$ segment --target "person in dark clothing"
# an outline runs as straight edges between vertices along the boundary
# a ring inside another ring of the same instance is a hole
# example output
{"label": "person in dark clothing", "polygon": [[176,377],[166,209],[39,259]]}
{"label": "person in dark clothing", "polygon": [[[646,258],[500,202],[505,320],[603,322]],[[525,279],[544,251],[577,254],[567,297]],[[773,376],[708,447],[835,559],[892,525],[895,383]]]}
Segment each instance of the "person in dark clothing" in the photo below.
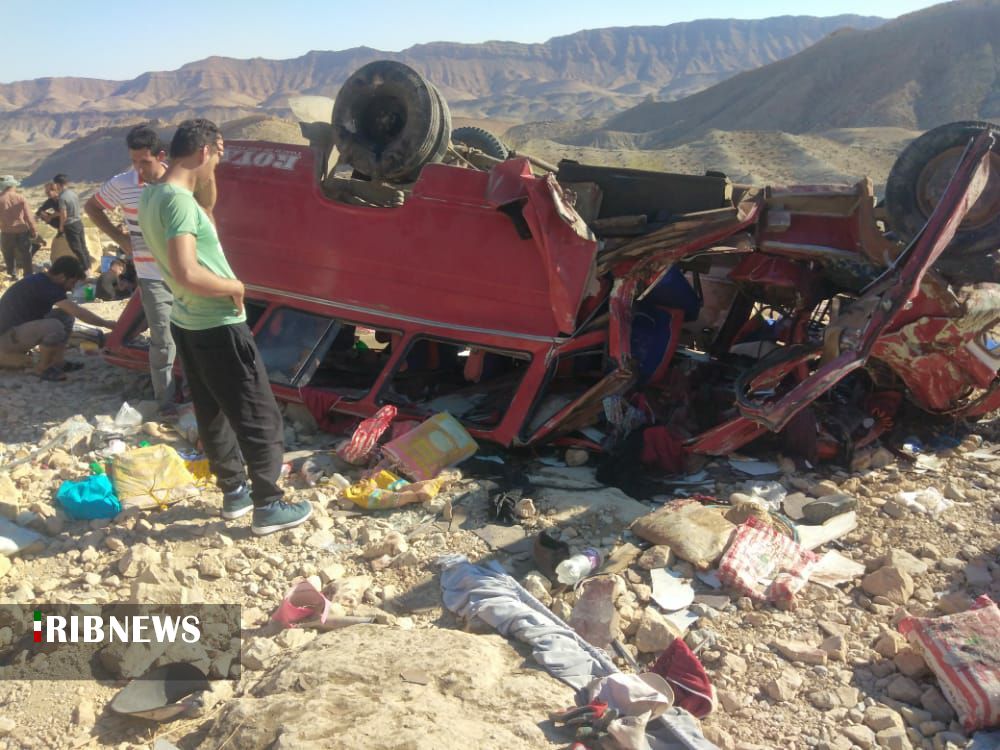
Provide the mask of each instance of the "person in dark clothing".
{"label": "person in dark clothing", "polygon": [[43,380],[53,381],[64,380],[68,371],[79,369],[80,365],[66,362],[64,358],[66,343],[72,330],[74,317],[93,325],[110,329],[116,322],[102,318],[68,299],[67,294],[77,283],[85,278],[83,268],[75,258],[66,256],[55,261],[49,271],[31,275],[15,283],[0,298],[0,365],[26,365],[26,353],[39,346],[40,355],[35,371]]}
{"label": "person in dark clothing", "polygon": [[60,222],[59,217],[59,191],[54,182],[48,182],[44,187],[47,198],[39,207],[35,213],[35,218],[47,224],[58,231]]}
{"label": "person in dark clothing", "polygon": [[83,267],[85,273],[93,263],[87,247],[85,229],[82,220],[81,206],[79,197],[76,192],[69,187],[69,179],[66,174],[59,173],[52,179],[58,190],[59,234],[64,235],[72,251]]}

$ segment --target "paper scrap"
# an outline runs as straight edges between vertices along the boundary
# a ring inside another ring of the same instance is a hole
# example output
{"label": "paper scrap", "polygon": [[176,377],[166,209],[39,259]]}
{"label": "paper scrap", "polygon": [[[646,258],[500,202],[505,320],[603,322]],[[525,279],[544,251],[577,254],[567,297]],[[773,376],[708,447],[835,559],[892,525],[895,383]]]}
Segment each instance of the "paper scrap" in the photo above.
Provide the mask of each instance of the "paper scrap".
{"label": "paper scrap", "polygon": [[825,553],[821,558],[810,574],[809,581],[831,588],[841,584],[850,582],[864,575],[866,569],[864,565],[856,562],[834,550]]}
{"label": "paper scrap", "polygon": [[667,611],[676,611],[688,607],[694,600],[695,593],[690,581],[664,568],[651,570],[652,592],[651,598],[662,608]]}

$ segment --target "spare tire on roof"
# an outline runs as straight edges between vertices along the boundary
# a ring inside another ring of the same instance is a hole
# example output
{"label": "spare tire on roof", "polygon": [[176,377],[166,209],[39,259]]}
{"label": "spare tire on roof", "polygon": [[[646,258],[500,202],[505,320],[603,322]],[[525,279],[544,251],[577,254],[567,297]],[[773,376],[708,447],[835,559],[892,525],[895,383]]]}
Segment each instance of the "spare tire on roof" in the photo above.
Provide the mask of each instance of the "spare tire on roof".
{"label": "spare tire on roof", "polygon": [[467,126],[456,128],[453,132],[451,137],[453,142],[462,144],[474,148],[491,157],[502,160],[506,160],[509,154],[509,150],[498,137],[483,128]]}
{"label": "spare tire on roof", "polygon": [[1000,248],[1000,126],[986,122],[960,121],[936,127],[913,140],[901,153],[894,164],[887,179],[884,202],[891,228],[907,243],[920,231],[939,201],[968,143],[985,130],[994,130],[999,138],[991,154],[991,171],[986,187],[961,224],[948,250],[948,255],[973,255]]}
{"label": "spare tire on roof", "polygon": [[436,88],[417,72],[405,64],[381,59],[365,65],[347,79],[336,99],[332,117],[335,143],[341,153],[341,161],[352,165],[356,171],[375,179],[390,181],[407,181],[415,179],[423,165],[442,158],[450,140],[451,122],[447,107]]}

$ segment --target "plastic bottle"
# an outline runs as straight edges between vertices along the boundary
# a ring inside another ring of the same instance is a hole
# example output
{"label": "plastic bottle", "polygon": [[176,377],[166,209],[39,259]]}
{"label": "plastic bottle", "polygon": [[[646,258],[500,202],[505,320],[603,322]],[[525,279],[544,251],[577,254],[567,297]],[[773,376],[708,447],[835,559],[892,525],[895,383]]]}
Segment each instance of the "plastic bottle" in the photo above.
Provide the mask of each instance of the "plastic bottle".
{"label": "plastic bottle", "polygon": [[338,473],[334,473],[329,477],[330,484],[340,491],[346,490],[351,484],[350,480]]}
{"label": "plastic bottle", "polygon": [[600,552],[593,548],[586,548],[581,552],[559,563],[555,570],[558,581],[565,585],[573,585],[597,570],[601,566],[602,558]]}

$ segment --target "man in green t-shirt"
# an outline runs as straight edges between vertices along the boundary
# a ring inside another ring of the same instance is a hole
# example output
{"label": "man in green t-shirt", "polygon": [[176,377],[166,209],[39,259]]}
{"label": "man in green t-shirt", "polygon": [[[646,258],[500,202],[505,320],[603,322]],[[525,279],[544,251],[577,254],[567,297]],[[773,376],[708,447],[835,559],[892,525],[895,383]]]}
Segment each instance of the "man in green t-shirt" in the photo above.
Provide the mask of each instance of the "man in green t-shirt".
{"label": "man in green t-shirt", "polygon": [[[139,203],[139,221],[143,236],[174,298],[171,314],[171,331],[191,392],[200,437],[211,468],[223,493],[223,518],[236,519],[252,510],[252,533],[262,535],[300,525],[312,514],[309,502],[287,503],[277,484],[283,460],[283,427],[281,414],[271,390],[265,368],[245,319],[243,286],[229,266],[211,218],[192,196],[196,185],[214,181],[214,172],[223,155],[223,140],[217,125],[203,118],[182,122],[170,144],[170,163],[160,183],[146,187]],[[248,472],[252,490],[246,486]]]}

